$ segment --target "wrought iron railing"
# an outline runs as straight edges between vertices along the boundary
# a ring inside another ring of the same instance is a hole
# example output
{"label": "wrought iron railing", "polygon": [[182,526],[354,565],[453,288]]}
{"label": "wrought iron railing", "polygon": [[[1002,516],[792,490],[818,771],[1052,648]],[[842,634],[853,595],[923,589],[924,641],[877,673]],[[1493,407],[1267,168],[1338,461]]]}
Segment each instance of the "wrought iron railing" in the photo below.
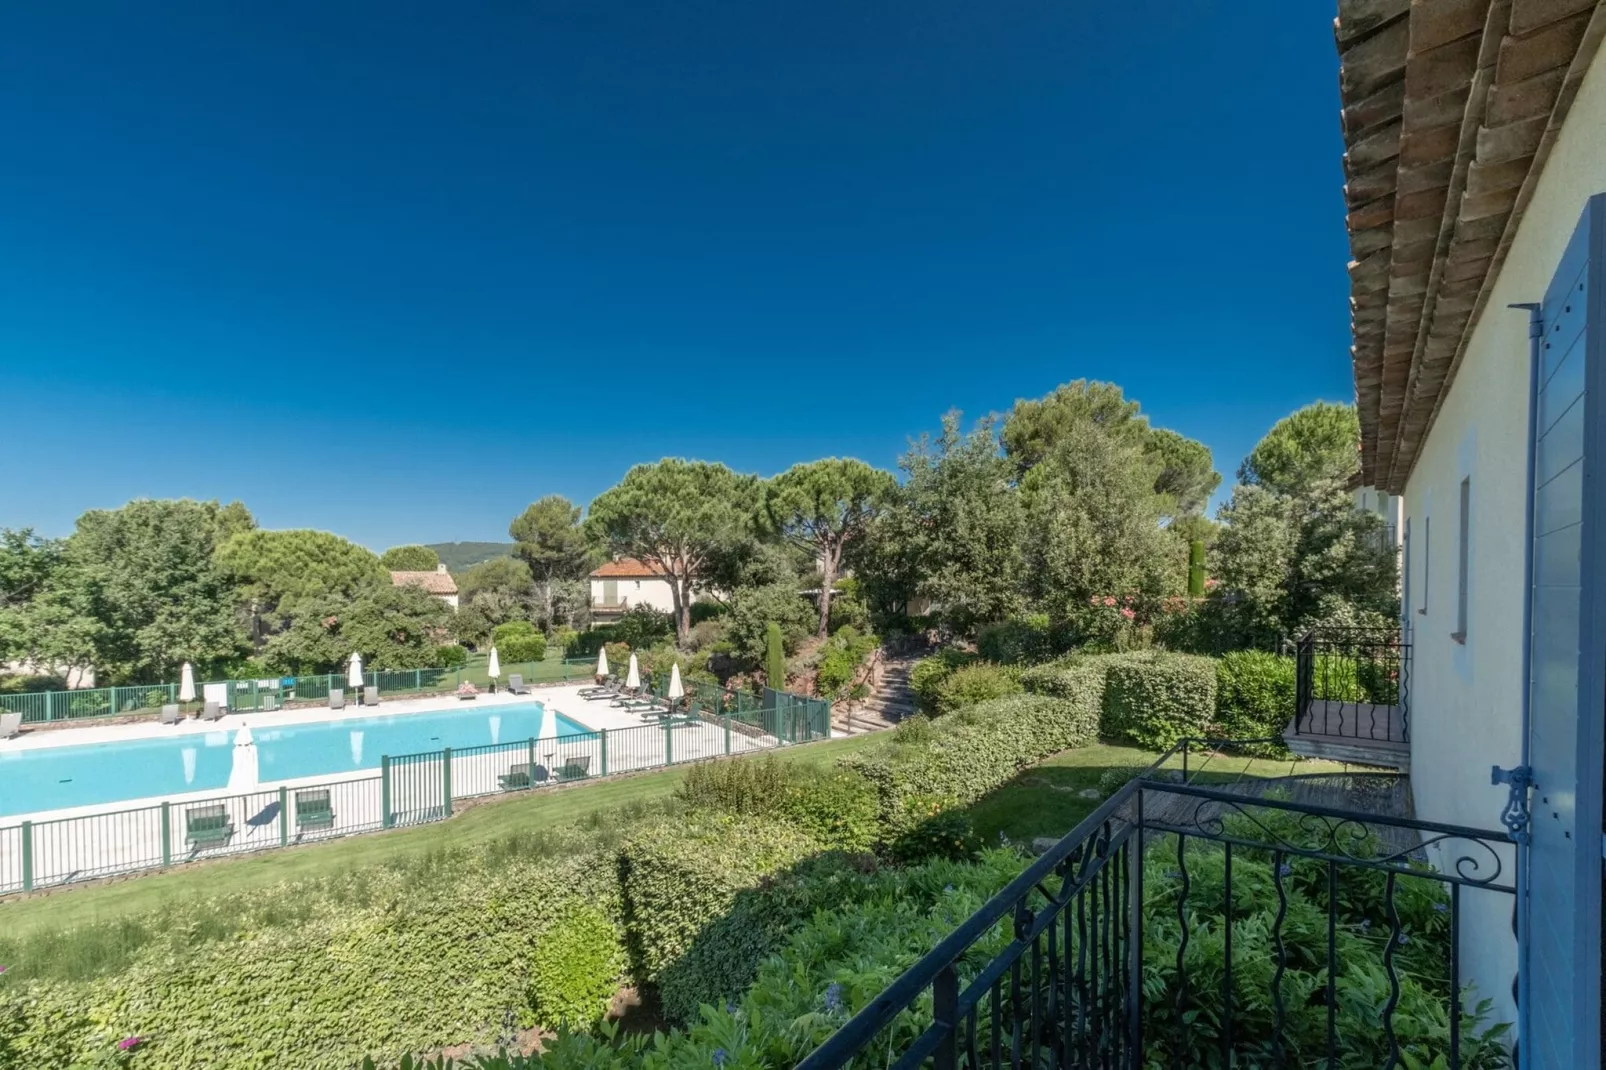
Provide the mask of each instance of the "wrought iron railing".
{"label": "wrought iron railing", "polygon": [[849,1066],[909,1068],[1364,1066],[1494,1067],[1508,1065],[1507,1039],[1472,995],[1495,996],[1498,979],[1468,977],[1460,954],[1464,930],[1485,950],[1507,929],[1514,901],[1510,839],[1503,833],[1313,805],[1169,779],[1157,767],[1119,791],[800,1063],[800,1070],[832,1070]]}
{"label": "wrought iron railing", "polygon": [[1295,730],[1297,734],[1392,743],[1409,743],[1411,643],[1394,630],[1328,628],[1310,631],[1296,641],[1296,709]]}

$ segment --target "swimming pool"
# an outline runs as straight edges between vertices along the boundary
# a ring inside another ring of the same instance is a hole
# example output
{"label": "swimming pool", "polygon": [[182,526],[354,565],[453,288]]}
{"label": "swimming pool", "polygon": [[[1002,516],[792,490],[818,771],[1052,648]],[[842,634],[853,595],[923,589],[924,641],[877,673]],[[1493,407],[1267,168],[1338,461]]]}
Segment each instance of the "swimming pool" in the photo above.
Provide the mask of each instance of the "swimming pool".
{"label": "swimming pool", "polygon": [[454,708],[400,715],[364,717],[276,726],[265,715],[231,718],[214,731],[105,743],[0,752],[0,816],[212,790],[253,790],[252,778],[244,768],[236,769],[236,744],[241,724],[249,724],[256,765],[254,781],[260,783],[378,769],[382,756],[471,747],[523,739],[588,734],[591,729],[536,702],[477,708]]}

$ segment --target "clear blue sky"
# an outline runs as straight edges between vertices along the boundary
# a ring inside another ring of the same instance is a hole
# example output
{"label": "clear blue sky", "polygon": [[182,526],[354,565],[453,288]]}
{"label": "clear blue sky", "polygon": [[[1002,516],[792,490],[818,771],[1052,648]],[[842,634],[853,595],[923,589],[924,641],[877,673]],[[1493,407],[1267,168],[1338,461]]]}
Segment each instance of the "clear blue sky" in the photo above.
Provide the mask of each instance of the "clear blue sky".
{"label": "clear blue sky", "polygon": [[1226,478],[1273,420],[1309,400],[1351,398],[1337,93],[1330,4],[1275,0],[903,0],[740,0],[221,4],[8,3],[0,17],[0,525],[65,534],[80,511],[146,495],[242,499],[267,527],[325,527],[367,544],[504,538],[509,517],[547,492],[586,502],[636,462],[682,454],[765,474],[823,455],[852,455],[886,466],[950,406],[977,416],[1080,376],[1118,381],[1158,423],[1205,441]]}

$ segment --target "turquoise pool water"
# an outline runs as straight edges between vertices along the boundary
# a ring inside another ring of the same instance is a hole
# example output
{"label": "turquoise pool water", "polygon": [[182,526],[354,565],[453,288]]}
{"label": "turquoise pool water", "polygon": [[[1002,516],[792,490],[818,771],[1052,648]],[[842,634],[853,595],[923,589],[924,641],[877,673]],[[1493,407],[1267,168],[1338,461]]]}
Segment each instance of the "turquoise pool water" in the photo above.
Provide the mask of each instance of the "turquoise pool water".
{"label": "turquoise pool water", "polygon": [[249,724],[256,749],[259,783],[379,768],[381,756],[471,747],[538,737],[586,734],[592,730],[536,702],[477,708],[453,708],[417,713],[276,726],[269,715],[229,716],[218,730],[119,742],[10,751],[0,746],[0,817],[30,812],[229,788],[237,734],[240,725]]}

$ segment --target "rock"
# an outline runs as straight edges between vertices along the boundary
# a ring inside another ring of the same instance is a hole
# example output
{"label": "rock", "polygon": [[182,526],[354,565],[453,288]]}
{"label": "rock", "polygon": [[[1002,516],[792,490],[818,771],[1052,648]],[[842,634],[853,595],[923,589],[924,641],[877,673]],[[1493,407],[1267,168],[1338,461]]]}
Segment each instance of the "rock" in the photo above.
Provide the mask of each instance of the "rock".
{"label": "rock", "polygon": [[1059,841],[1053,837],[1036,837],[1031,844],[1031,850],[1034,854],[1041,855],[1052,849]]}
{"label": "rock", "polygon": [[1086,788],[1077,793],[1079,797],[1084,799],[1095,800],[1103,798],[1103,793],[1097,788]]}

